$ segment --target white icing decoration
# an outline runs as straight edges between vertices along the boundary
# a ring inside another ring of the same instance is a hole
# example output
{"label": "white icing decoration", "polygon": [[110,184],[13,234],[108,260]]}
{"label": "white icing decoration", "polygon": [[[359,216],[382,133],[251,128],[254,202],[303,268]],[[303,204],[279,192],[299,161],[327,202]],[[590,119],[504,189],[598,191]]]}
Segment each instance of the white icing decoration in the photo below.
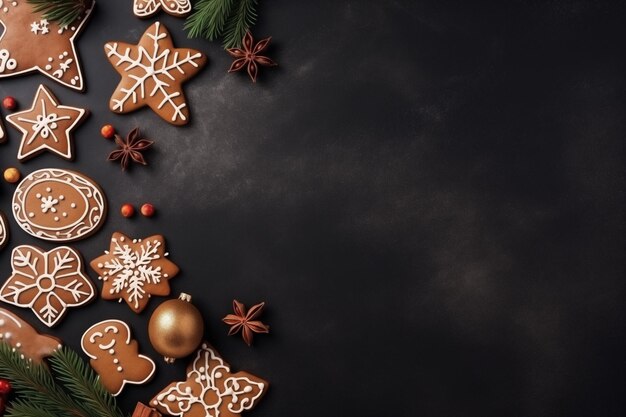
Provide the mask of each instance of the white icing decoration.
{"label": "white icing decoration", "polygon": [[[141,69],[144,75],[130,75],[136,82],[129,88],[121,88],[120,90],[124,95],[118,99],[114,95],[111,99],[113,111],[124,112],[124,107],[129,100],[136,105],[138,96],[143,100],[146,96],[146,81],[150,78],[155,85],[147,95],[152,98],[158,94],[164,97],[157,107],[159,109],[167,105],[171,107],[173,111],[171,119],[174,123],[177,119],[186,120],[186,116],[182,113],[182,109],[186,107],[185,101],[177,105],[173,99],[180,96],[181,92],[177,89],[170,94],[166,89],[175,78],[171,73],[178,73],[185,74],[182,66],[187,63],[197,68],[199,64],[195,61],[203,57],[199,51],[193,54],[189,50],[186,57],[180,59],[179,52],[174,52],[173,60],[169,62],[172,50],[168,49],[161,51],[159,41],[168,37],[168,33],[160,30],[160,21],[153,24],[154,34],[148,31],[144,34],[154,41],[151,54],[142,46],[140,46],[138,56],[132,59],[129,47],[122,53],[118,51],[119,43],[106,43],[105,48],[108,57],[114,56],[119,60],[116,65],[128,64],[127,69]],[[149,62],[144,64],[144,59]]]}
{"label": "white icing decoration", "polygon": [[162,7],[166,10],[166,12],[172,15],[181,16],[188,14],[192,8],[190,0],[134,0],[134,14],[139,17],[148,17],[154,14]]}
{"label": "white icing decoration", "polygon": [[[15,247],[11,256],[12,275],[4,284],[0,291],[0,300],[24,308],[31,308],[40,320],[49,327],[54,326],[62,318],[68,307],[76,307],[85,304],[95,296],[95,290],[91,282],[84,274],[80,255],[72,248],[64,246],[59,247],[47,252],[28,245],[23,245]],[[36,265],[43,261],[43,267],[39,271]],[[62,296],[68,296],[69,301],[62,300]],[[46,300],[42,306],[41,300]]]}
{"label": "white icing decoration", "polygon": [[6,70],[13,70],[17,68],[17,61],[14,59],[10,58],[10,52],[6,49],[0,49],[0,73],[2,73]]}
{"label": "white icing decoration", "polygon": [[4,215],[0,213],[0,248],[2,248],[6,243],[8,239],[9,235],[6,220]]}

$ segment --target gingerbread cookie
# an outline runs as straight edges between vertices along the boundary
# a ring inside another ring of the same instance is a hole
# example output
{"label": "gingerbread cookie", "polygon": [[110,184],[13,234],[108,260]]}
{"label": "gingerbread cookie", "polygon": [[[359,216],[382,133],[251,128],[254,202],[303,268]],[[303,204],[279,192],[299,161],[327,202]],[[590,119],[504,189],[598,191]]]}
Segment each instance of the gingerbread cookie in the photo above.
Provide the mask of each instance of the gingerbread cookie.
{"label": "gingerbread cookie", "polygon": [[164,236],[158,235],[151,236],[144,239],[132,239],[121,233],[117,232],[112,235],[109,249],[106,253],[90,262],[91,266],[103,282],[101,297],[107,300],[125,300],[130,308],[139,314],[147,305],[151,295],[164,296],[170,295],[169,279],[173,278],[179,271],[178,267],[166,257]]}
{"label": "gingerbread cookie", "polygon": [[93,5],[72,24],[62,27],[45,19],[41,12],[35,12],[28,0],[2,0],[0,4],[0,24],[4,27],[4,31],[0,38],[0,77],[8,77],[38,71],[67,87],[77,90],[82,91],[84,86],[83,78],[75,46],[75,40],[84,27],[93,9]]}
{"label": "gingerbread cookie", "polygon": [[147,29],[137,45],[118,42],[108,42],[104,48],[108,59],[122,78],[111,98],[109,106],[114,113],[129,113],[145,106],[149,107],[163,119],[174,125],[183,125],[189,122],[189,113],[182,87],[183,83],[195,75],[207,62],[205,55],[198,51],[186,48],[175,48],[168,30],[160,22],[156,22]]}
{"label": "gingerbread cookie", "polygon": [[9,235],[8,225],[7,224],[6,217],[4,213],[0,212],[0,249],[4,248],[4,247],[8,241]]}
{"label": "gingerbread cookie", "polygon": [[38,89],[31,108],[27,110],[11,114],[6,117],[7,121],[20,130],[23,134],[17,157],[18,160],[23,161],[31,158],[46,150],[56,154],[67,160],[73,160],[72,145],[72,132],[85,118],[88,113],[85,109],[61,105],[51,91],[41,84]]}
{"label": "gingerbread cookie", "polygon": [[134,4],[133,9],[135,16],[142,18],[150,17],[158,12],[161,8],[170,15],[177,17],[182,17],[186,16],[191,12],[192,8],[190,0],[133,0]]}
{"label": "gingerbread cookie", "polygon": [[0,290],[0,300],[13,305],[24,308],[30,308],[36,315],[39,320],[49,327],[55,326],[65,314],[68,308],[80,306],[85,304],[93,299],[95,295],[95,290],[91,282],[84,272],[82,258],[76,250],[66,246],[59,247],[47,252],[35,247],[27,245],[20,245],[13,249],[11,257],[12,274],[6,281]]}
{"label": "gingerbread cookie", "polygon": [[252,409],[268,389],[268,382],[246,372],[231,373],[229,366],[210,345],[204,343],[198,351],[194,360],[187,370],[187,377],[185,381],[172,383],[158,394],[150,401],[150,405],[161,412],[172,416],[197,417],[238,416],[244,411]]}
{"label": "gingerbread cookie", "polygon": [[36,171],[25,177],[20,183],[14,192],[12,205],[15,219],[20,227],[29,234],[44,240],[63,242],[78,240],[87,237],[99,229],[103,224],[106,214],[106,201],[103,192],[94,181],[79,173],[62,169],[50,168]]}
{"label": "gingerbread cookie", "polygon": [[41,335],[29,324],[10,311],[0,308],[0,341],[7,343],[21,353],[21,357],[35,363],[42,363],[44,358],[52,355],[56,350],[60,349],[62,345],[60,340],[50,335]]}
{"label": "gingerbread cookie", "polygon": [[149,358],[138,353],[138,344],[136,340],[132,339],[130,330],[126,323],[119,320],[104,320],[90,327],[82,336],[81,345],[84,352],[91,358],[90,364],[99,376],[104,387],[115,396],[119,394],[127,383],[132,384],[142,384],[150,380],[156,369],[155,363]]}

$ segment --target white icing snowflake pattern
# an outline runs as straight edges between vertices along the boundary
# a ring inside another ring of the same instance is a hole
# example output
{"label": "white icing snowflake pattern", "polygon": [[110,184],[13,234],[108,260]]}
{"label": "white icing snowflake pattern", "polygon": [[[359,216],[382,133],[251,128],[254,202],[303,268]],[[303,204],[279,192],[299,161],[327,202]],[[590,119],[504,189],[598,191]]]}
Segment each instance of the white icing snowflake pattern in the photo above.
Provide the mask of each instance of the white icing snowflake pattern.
{"label": "white icing snowflake pattern", "polygon": [[169,284],[166,282],[178,272],[178,267],[166,258],[168,254],[164,252],[164,240],[162,236],[158,235],[143,239],[131,239],[120,233],[115,233],[111,239],[109,251],[105,251],[104,255],[92,261],[91,265],[99,275],[99,279],[103,280],[102,296],[106,299],[124,299],[133,310],[140,312],[146,305],[151,294],[162,295],[169,295]]}
{"label": "white icing snowflake pattern", "polygon": [[111,110],[120,113],[125,113],[146,105],[150,106],[159,115],[173,124],[183,124],[187,122],[188,116],[188,111],[181,85],[184,81],[194,75],[204,64],[206,59],[202,53],[194,50],[182,48],[173,48],[169,32],[157,21],[145,32],[137,46],[133,45],[128,46],[121,52],[119,43],[113,42],[105,44],[105,50],[109,59],[123,78],[111,99]]}
{"label": "white icing snowflake pattern", "polygon": [[44,35],[48,33],[50,31],[48,27],[49,23],[46,19],[42,19],[38,22],[32,22],[31,25],[31,32],[38,34]]}
{"label": "white icing snowflake pattern", "polygon": [[171,384],[158,394],[151,401],[151,405],[162,412],[173,416],[202,417],[238,416],[244,411],[252,409],[264,394],[268,386],[267,382],[246,372],[231,373],[229,367],[212,347],[204,343],[197,353],[193,362],[188,368],[186,381]]}
{"label": "white icing snowflake pattern", "polygon": [[80,255],[72,248],[64,246],[58,247],[48,252],[43,251],[33,246],[22,245],[15,248],[12,253],[11,262],[13,273],[0,290],[0,300],[24,308],[30,308],[44,324],[50,327],[54,326],[64,315],[68,307],[80,306],[91,300],[95,294],[94,287],[84,274]]}

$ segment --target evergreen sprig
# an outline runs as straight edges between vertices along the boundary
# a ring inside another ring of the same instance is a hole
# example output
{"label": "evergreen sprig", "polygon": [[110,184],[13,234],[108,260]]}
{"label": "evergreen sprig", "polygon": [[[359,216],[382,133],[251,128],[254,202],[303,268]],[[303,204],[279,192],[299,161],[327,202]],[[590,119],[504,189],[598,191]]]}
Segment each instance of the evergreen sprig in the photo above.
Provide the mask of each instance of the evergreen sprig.
{"label": "evergreen sprig", "polygon": [[257,17],[256,8],[258,4],[258,0],[199,0],[194,7],[194,11],[187,19],[185,23],[185,28],[188,32],[189,38],[202,37],[212,41],[221,38],[224,48],[240,47],[243,38],[247,30],[255,24]]}
{"label": "evergreen sprig", "polygon": [[26,0],[33,6],[33,10],[38,13],[42,12],[45,19],[55,22],[61,27],[69,26],[73,22],[85,12],[88,6],[89,0]]}
{"label": "evergreen sprig", "polygon": [[19,352],[14,351],[10,345],[3,342],[0,345],[0,375],[8,379],[16,390],[17,397],[10,405],[7,411],[8,417],[115,417],[123,417],[122,413],[117,406],[115,399],[103,387],[95,374],[76,353],[64,347],[58,350],[50,359],[53,371],[57,374],[55,378],[49,368],[42,364],[37,364],[23,359]]}

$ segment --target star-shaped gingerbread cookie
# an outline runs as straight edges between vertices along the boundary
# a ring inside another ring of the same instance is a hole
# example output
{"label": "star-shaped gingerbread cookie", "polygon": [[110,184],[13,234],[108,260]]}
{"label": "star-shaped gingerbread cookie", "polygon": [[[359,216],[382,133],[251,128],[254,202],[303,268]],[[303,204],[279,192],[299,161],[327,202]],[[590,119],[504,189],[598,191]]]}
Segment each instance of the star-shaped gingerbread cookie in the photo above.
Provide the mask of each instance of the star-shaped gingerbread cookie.
{"label": "star-shaped gingerbread cookie", "polygon": [[187,380],[170,384],[151,400],[150,406],[167,415],[183,417],[239,417],[242,412],[252,409],[266,392],[268,388],[268,382],[249,373],[245,372],[231,373],[229,366],[210,345],[205,342],[197,352],[194,361],[187,367]]}
{"label": "star-shaped gingerbread cookie", "polygon": [[112,235],[109,250],[103,255],[91,261],[90,266],[99,274],[98,278],[104,282],[101,297],[107,300],[125,300],[129,307],[139,314],[147,305],[151,295],[164,296],[170,295],[169,279],[173,278],[179,271],[178,267],[166,257],[164,236],[158,235],[151,236],[144,239],[132,239],[121,233],[117,232]]}
{"label": "star-shaped gingerbread cookie", "polygon": [[70,88],[81,91],[84,87],[84,82],[75,47],[75,41],[90,16],[94,5],[70,25],[61,27],[55,23],[44,19],[42,13],[35,12],[27,0],[5,0],[0,2],[0,24],[4,30],[0,38],[0,77],[8,77],[38,71],[52,79]]}
{"label": "star-shaped gingerbread cookie", "polygon": [[183,91],[182,84],[198,73],[207,61],[204,54],[196,50],[185,48],[175,48],[168,30],[160,22],[156,22],[145,31],[137,45],[118,42],[108,42],[104,48],[108,59],[122,78],[110,100],[109,107],[114,113],[129,113],[145,106],[149,107],[163,119],[174,125],[183,125],[189,122],[189,111]]}
{"label": "star-shaped gingerbread cookie", "polygon": [[40,84],[30,109],[6,116],[7,121],[22,132],[22,138],[17,157],[18,160],[23,161],[31,158],[46,150],[50,151],[68,160],[73,159],[72,144],[72,132],[85,118],[88,113],[85,109],[61,105],[51,91],[44,86]]}

